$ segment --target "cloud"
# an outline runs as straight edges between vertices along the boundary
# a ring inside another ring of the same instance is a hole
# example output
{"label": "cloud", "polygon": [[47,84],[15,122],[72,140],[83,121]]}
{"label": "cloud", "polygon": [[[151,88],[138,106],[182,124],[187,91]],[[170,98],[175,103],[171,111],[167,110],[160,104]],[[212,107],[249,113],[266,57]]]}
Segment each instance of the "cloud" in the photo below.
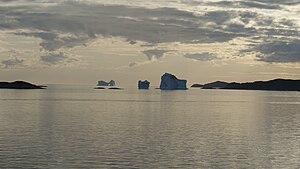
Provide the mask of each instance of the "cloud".
{"label": "cloud", "polygon": [[128,44],[134,45],[138,42],[131,40],[126,40],[130,43]]}
{"label": "cloud", "polygon": [[13,58],[9,58],[11,59],[8,59],[1,61],[1,64],[4,65],[4,68],[14,68],[20,66],[22,66],[24,61],[23,59]]}
{"label": "cloud", "polygon": [[0,2],[4,2],[2,3],[8,2],[12,2],[17,1],[19,0],[0,0]]}
{"label": "cloud", "polygon": [[[180,10],[173,8],[159,8],[151,9],[139,7],[119,6],[109,6],[97,4],[91,4],[75,2],[64,2],[56,5],[43,7],[39,9],[34,7],[25,7],[3,8],[0,10],[4,11],[6,20],[5,25],[0,24],[0,28],[36,30],[30,33],[16,33],[20,35],[39,37],[43,40],[42,47],[46,50],[55,50],[61,47],[72,47],[83,44],[90,40],[97,38],[97,35],[106,36],[117,36],[129,39],[131,44],[137,41],[142,41],[150,43],[166,43],[171,42],[194,43],[202,43],[225,42],[233,39],[237,37],[245,37],[260,33],[254,28],[244,27],[249,21],[253,21],[258,26],[279,26],[273,24],[274,20],[273,18],[263,16],[253,12],[220,10],[210,11],[206,12],[202,15],[197,15],[192,12]],[[239,18],[241,22],[240,24],[230,22],[235,18]],[[273,35],[277,32],[271,32]],[[58,36],[61,34],[65,36]]]}
{"label": "cloud", "polygon": [[293,5],[300,4],[300,1],[298,0],[284,0],[286,1],[278,0],[255,0],[253,1],[269,4],[276,4],[289,5]]}
{"label": "cloud", "polygon": [[297,62],[300,63],[300,40],[297,40],[293,41],[277,41],[258,45],[252,49],[260,53],[257,56],[257,60],[270,63],[293,63]]}
{"label": "cloud", "polygon": [[84,46],[85,44],[89,39],[90,38],[89,35],[81,34],[82,35],[76,34],[76,35],[64,33],[47,32],[43,31],[33,31],[29,32],[16,32],[13,34],[18,35],[33,37],[39,38],[43,40],[40,44],[41,48],[48,51],[54,51],[64,47],[65,48],[71,48],[77,46]]}
{"label": "cloud", "polygon": [[67,59],[67,58],[63,52],[60,52],[56,53],[49,53],[45,55],[40,56],[40,60],[45,63],[49,65],[54,64],[60,63],[61,62],[66,59]]}
{"label": "cloud", "polygon": [[[257,47],[253,50],[262,54],[257,58],[261,61],[266,61],[271,62],[270,53],[266,53],[259,47],[268,46],[268,42],[275,41],[279,38],[283,39],[287,42],[292,42],[296,39],[300,40],[299,25],[293,20],[288,18],[266,15],[265,10],[275,13],[279,13],[288,5],[294,5],[299,4],[299,0],[292,0],[288,1],[274,0],[217,1],[213,2],[209,1],[186,1],[182,0],[181,4],[193,3],[204,4],[208,9],[200,11],[182,8],[157,7],[153,8],[119,5],[102,5],[98,3],[79,1],[61,1],[48,5],[38,5],[38,1],[33,5],[0,6],[0,30],[7,31],[16,35],[33,37],[41,39],[40,47],[42,52],[50,53],[41,57],[42,62],[50,64],[57,64],[61,62],[68,61],[65,56],[58,52],[78,46],[84,46],[95,39],[105,37],[120,37],[125,40],[130,44],[142,47],[143,53],[150,59],[158,59],[164,56],[165,53],[170,51],[149,48],[139,44],[150,44],[154,46],[171,43],[188,44],[224,43],[238,38],[247,40]],[[200,60],[218,59],[207,53],[201,54],[188,54],[184,57]],[[293,50],[289,53],[287,50],[285,58],[294,57]],[[272,62],[285,62],[274,55]],[[49,3],[52,1],[47,0],[43,3]],[[290,61],[295,61],[292,59],[286,59]],[[258,46],[257,43],[262,43]]]}
{"label": "cloud", "polygon": [[[207,12],[203,15],[196,16],[193,12],[179,10],[174,8],[161,8],[151,9],[138,7],[118,6],[110,6],[69,2],[65,2],[52,6],[48,6],[40,8],[26,6],[6,8],[0,8],[5,17],[6,24],[0,25],[0,29],[20,29],[32,32],[22,33],[17,32],[18,35],[33,36],[42,39],[41,47],[46,50],[52,51],[64,47],[68,48],[83,44],[100,36],[108,37],[115,36],[130,39],[129,43],[140,41],[151,43],[166,43],[171,42],[194,43],[204,43],[225,42],[233,39],[237,37],[250,36],[249,31],[242,26],[224,30],[222,26],[226,25],[228,21],[239,16],[243,13],[228,11],[213,11]],[[136,19],[127,19],[129,18],[138,18]],[[248,18],[248,15],[243,16]],[[250,18],[255,20],[255,17]],[[232,24],[227,27],[232,27]]]}
{"label": "cloud", "polygon": [[184,55],[184,57],[188,58],[189,59],[197,60],[198,61],[209,61],[218,60],[221,58],[218,58],[215,54],[206,52],[204,53],[189,53]]}
{"label": "cloud", "polygon": [[134,67],[138,66],[138,63],[133,61],[134,62],[130,62],[128,66],[130,67]]}
{"label": "cloud", "polygon": [[137,67],[145,65],[154,63],[155,62],[159,62],[159,60],[148,60],[140,62],[133,61],[128,64],[129,65],[122,68],[126,68],[131,67],[129,68]]}
{"label": "cloud", "polygon": [[156,49],[152,49],[150,50],[146,50],[142,52],[147,56],[148,60],[150,60],[159,59],[163,57],[165,53],[170,52],[170,50],[162,50]]}
{"label": "cloud", "polygon": [[50,32],[16,32],[14,34],[16,35],[20,35],[32,37],[36,37],[46,40],[55,40],[53,39],[57,38],[57,34]]}
{"label": "cloud", "polygon": [[277,4],[268,3],[256,2],[252,0],[253,1],[226,1],[210,2],[206,4],[212,5],[216,5],[224,7],[239,8],[251,8],[268,9],[280,9],[281,7]]}
{"label": "cloud", "polygon": [[[141,62],[139,62],[133,61],[128,64],[128,67],[136,67],[148,64],[152,64],[151,63],[159,61],[159,59],[160,59],[168,52],[174,51],[172,50],[155,49],[150,49],[148,50],[142,51],[142,52],[148,59],[148,60]],[[151,47],[153,47],[152,45]]]}
{"label": "cloud", "polygon": [[235,8],[249,8],[268,9],[281,9],[281,6],[279,5],[295,5],[300,4],[300,1],[298,0],[284,0],[286,1],[280,0],[243,0],[245,1],[239,0],[226,0],[228,1],[223,0],[211,2],[206,1],[190,0],[181,0],[181,2],[185,4],[196,5],[207,5],[228,7]]}
{"label": "cloud", "polygon": [[80,65],[81,66],[86,66],[84,61],[83,63],[83,61],[79,59],[74,56],[67,56],[67,54],[63,52],[48,52],[45,54],[40,56],[40,61],[43,65],[43,66],[47,65],[45,66],[66,66],[71,67]]}

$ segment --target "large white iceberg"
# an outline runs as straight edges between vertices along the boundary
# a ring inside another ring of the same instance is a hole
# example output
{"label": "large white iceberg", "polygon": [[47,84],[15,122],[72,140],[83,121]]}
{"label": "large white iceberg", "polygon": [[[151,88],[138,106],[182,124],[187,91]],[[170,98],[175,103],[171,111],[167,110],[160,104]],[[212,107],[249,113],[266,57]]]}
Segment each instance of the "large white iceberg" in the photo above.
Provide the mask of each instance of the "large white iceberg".
{"label": "large white iceberg", "polygon": [[177,78],[176,76],[169,73],[165,73],[161,78],[160,89],[163,90],[187,90],[186,84],[187,82],[187,80],[182,80]]}
{"label": "large white iceberg", "polygon": [[149,89],[150,82],[146,80],[144,81],[139,80],[138,83],[138,88],[141,89]]}
{"label": "large white iceberg", "polygon": [[101,80],[100,82],[99,80],[97,86],[115,86],[115,81],[113,80],[109,81],[111,82],[106,82]]}

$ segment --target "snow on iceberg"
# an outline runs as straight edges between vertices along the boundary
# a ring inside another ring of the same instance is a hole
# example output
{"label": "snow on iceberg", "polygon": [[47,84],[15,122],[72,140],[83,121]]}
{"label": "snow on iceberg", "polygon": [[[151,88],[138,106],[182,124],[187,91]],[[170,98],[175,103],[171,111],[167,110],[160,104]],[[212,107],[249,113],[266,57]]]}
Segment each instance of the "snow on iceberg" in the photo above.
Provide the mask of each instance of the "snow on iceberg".
{"label": "snow on iceberg", "polygon": [[186,84],[187,82],[187,80],[182,80],[177,78],[176,76],[169,73],[165,73],[161,78],[160,89],[163,90],[187,90]]}
{"label": "snow on iceberg", "polygon": [[101,80],[100,82],[99,80],[97,86],[115,86],[115,81],[113,80],[109,81],[111,82],[106,82]]}

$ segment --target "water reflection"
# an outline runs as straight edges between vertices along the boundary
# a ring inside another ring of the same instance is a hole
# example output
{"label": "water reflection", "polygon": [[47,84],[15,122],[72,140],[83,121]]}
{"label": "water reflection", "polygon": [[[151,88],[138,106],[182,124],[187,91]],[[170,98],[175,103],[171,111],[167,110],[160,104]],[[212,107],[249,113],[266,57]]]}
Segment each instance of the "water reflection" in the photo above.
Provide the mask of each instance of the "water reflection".
{"label": "water reflection", "polygon": [[295,92],[228,91],[218,90],[193,90],[183,91],[137,90],[133,89],[120,91],[95,91],[86,86],[50,86],[49,90],[32,92],[0,90],[0,166],[7,168],[145,168],[299,168],[300,154],[300,117],[299,110],[300,94]]}

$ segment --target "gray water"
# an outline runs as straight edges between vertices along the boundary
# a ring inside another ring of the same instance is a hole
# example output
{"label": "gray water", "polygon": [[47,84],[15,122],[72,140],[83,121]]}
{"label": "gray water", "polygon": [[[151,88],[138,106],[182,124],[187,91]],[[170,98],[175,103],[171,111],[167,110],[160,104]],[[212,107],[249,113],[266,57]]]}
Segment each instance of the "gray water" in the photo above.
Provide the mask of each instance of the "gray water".
{"label": "gray water", "polygon": [[138,90],[134,88],[127,88],[123,90],[93,90],[91,86],[51,85],[47,90],[0,90],[0,168],[223,168],[289,168],[293,169],[300,168],[300,92],[245,91],[223,90],[209,90],[193,89],[185,91]]}

